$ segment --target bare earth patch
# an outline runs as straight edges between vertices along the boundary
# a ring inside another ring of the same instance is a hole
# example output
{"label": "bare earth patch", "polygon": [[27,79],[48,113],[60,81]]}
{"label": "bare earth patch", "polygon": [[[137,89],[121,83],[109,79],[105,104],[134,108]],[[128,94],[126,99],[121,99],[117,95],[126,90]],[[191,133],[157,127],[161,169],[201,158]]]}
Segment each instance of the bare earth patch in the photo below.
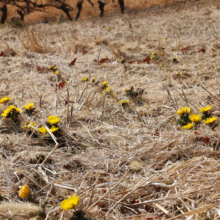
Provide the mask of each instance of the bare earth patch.
{"label": "bare earth patch", "polygon": [[[24,28],[13,28],[7,25],[0,27],[0,97],[11,96],[11,103],[0,104],[0,114],[11,104],[23,110],[15,121],[0,116],[0,150],[1,154],[0,185],[0,216],[4,219],[26,219],[29,212],[33,215],[41,215],[41,219],[70,219],[73,212],[60,209],[59,203],[74,193],[80,197],[80,204],[76,207],[86,212],[86,219],[219,219],[220,213],[219,161],[220,151],[219,118],[215,129],[203,124],[196,130],[185,130],[175,124],[178,118],[175,111],[184,106],[191,107],[191,111],[197,114],[200,107],[212,104],[213,114],[218,117],[220,112],[220,95],[219,91],[220,75],[219,2],[197,1],[195,2],[181,2],[165,5],[159,5],[137,11],[100,18],[62,23],[34,24]],[[42,134],[36,129],[26,131],[20,127],[33,121],[38,128],[47,125],[47,118],[51,115],[56,115],[61,118],[58,132]],[[40,204],[33,204],[19,198],[17,193],[21,185],[29,185],[34,201]],[[35,113],[26,115],[23,106],[31,102],[35,103]],[[47,67],[57,67],[58,75]],[[121,105],[119,101],[128,99],[129,103]],[[177,62],[172,59],[177,56]],[[107,86],[102,85],[107,80]],[[110,86],[110,92],[105,90]],[[88,78],[83,82],[84,77]]]}

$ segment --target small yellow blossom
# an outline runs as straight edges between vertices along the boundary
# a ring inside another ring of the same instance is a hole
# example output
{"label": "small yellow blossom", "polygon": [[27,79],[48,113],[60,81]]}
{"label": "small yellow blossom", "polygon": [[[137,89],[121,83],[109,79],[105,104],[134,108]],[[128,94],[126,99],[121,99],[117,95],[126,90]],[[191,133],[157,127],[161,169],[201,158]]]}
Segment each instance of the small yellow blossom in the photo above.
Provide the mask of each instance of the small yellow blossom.
{"label": "small yellow blossom", "polygon": [[128,100],[120,100],[119,103],[121,105],[126,104],[130,101]]}
{"label": "small yellow blossom", "polygon": [[46,128],[47,127],[40,127],[42,128],[38,128],[38,131],[43,134],[46,134],[48,132]]}
{"label": "small yellow blossom", "polygon": [[91,78],[91,82],[95,82],[95,78]]}
{"label": "small yellow blossom", "polygon": [[75,208],[78,204],[80,199],[78,196],[74,195],[72,197],[71,195],[68,199],[64,199],[60,204],[62,208],[62,209],[67,210]]}
{"label": "small yellow blossom", "polygon": [[58,75],[59,73],[59,71],[55,71],[55,74]]}
{"label": "small yellow blossom", "polygon": [[108,81],[104,81],[102,85],[105,86],[108,84]]}
{"label": "small yellow blossom", "polygon": [[58,66],[56,66],[52,69],[57,70],[58,68]]}
{"label": "small yellow blossom", "polygon": [[30,189],[28,185],[25,185],[21,187],[19,191],[19,197],[23,199],[23,198],[27,198],[28,197],[30,193]]}
{"label": "small yellow blossom", "polygon": [[56,116],[49,116],[48,118],[48,122],[51,124],[58,124],[56,123],[60,122],[61,118],[59,118],[55,115]]}
{"label": "small yellow blossom", "polygon": [[182,77],[182,72],[177,72],[177,76],[179,77]]}
{"label": "small yellow blossom", "polygon": [[164,41],[167,39],[163,38],[163,42]]}
{"label": "small yellow blossom", "polygon": [[122,90],[126,93],[128,91],[125,89]]}
{"label": "small yellow blossom", "polygon": [[27,130],[31,127],[27,125],[27,124],[26,122],[24,126],[20,126],[25,130]]}
{"label": "small yellow blossom", "polygon": [[210,110],[211,110],[212,106],[211,105],[207,105],[207,106],[201,108],[198,110],[202,113],[206,112]]}
{"label": "small yellow blossom", "polygon": [[213,123],[218,119],[216,118],[218,117],[214,116],[210,118],[208,118],[202,121],[206,124],[209,124]]}
{"label": "small yellow blossom", "polygon": [[190,106],[189,108],[185,107],[181,107],[177,112],[177,113],[175,114],[180,115],[186,114],[190,112]]}
{"label": "small yellow blossom", "polygon": [[84,82],[88,81],[88,78],[87,77],[83,77],[82,80],[82,82]]}
{"label": "small yellow blossom", "polygon": [[111,30],[109,26],[106,30],[109,31]]}
{"label": "small yellow blossom", "polygon": [[35,127],[36,125],[36,123],[35,123],[31,121],[30,120],[30,124]]}
{"label": "small yellow blossom", "polygon": [[200,115],[192,114],[189,116],[189,118],[192,122],[196,123],[201,121],[201,115],[199,114]]}
{"label": "small yellow blossom", "polygon": [[34,103],[28,103],[28,105],[24,105],[24,108],[29,111],[32,109],[33,109],[34,105]]}
{"label": "small yellow blossom", "polygon": [[52,68],[52,66],[49,66],[48,69],[51,70]]}
{"label": "small yellow blossom", "polygon": [[131,31],[131,34],[133,34],[133,31]]}
{"label": "small yellow blossom", "polygon": [[189,123],[181,128],[185,129],[191,129],[193,126],[194,125],[193,122],[191,123]]}
{"label": "small yellow blossom", "polygon": [[59,130],[59,127],[52,126],[50,129],[51,132],[53,133]]}
{"label": "small yellow blossom", "polygon": [[156,55],[156,52],[153,52],[152,55]]}
{"label": "small yellow blossom", "polygon": [[25,130],[33,129],[32,130],[34,129],[31,127],[31,126],[36,127],[34,126],[36,126],[36,123],[35,123],[31,121],[30,120],[30,125],[31,125],[30,127],[28,124],[27,126],[26,122],[24,126],[20,126]]}
{"label": "small yellow blossom", "polygon": [[108,86],[105,91],[106,91],[108,94],[111,90],[110,86]]}
{"label": "small yellow blossom", "polygon": [[4,96],[6,97],[3,97],[0,101],[1,104],[5,103],[9,101],[11,101],[11,97]]}

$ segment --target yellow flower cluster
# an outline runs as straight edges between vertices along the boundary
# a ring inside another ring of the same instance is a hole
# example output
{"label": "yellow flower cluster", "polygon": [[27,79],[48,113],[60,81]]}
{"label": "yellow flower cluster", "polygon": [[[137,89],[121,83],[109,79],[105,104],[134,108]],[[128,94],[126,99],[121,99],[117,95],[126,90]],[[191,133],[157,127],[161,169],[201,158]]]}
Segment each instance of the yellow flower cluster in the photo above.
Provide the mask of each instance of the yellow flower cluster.
{"label": "yellow flower cluster", "polygon": [[49,116],[48,118],[48,122],[51,124],[58,124],[56,123],[60,122],[61,118],[59,118],[55,115],[56,116]]}
{"label": "yellow flower cluster", "polygon": [[27,198],[28,197],[30,193],[30,189],[28,185],[25,185],[21,187],[19,191],[19,197],[23,199],[23,198]]}
{"label": "yellow flower cluster", "polygon": [[185,107],[181,107],[177,112],[176,114],[179,115],[187,114],[190,113],[190,106],[189,108]]}
{"label": "yellow flower cluster", "polygon": [[11,105],[12,106],[10,106],[5,110],[4,111],[1,115],[6,118],[9,114],[11,112],[21,112],[21,109],[20,109],[16,107]]}
{"label": "yellow flower cluster", "polygon": [[80,198],[78,196],[74,195],[72,197],[71,195],[68,199],[64,199],[60,204],[62,208],[62,209],[67,210],[75,208],[78,204],[80,200]]}
{"label": "yellow flower cluster", "polygon": [[11,101],[11,97],[4,96],[6,97],[1,98],[0,102],[1,104],[5,103],[9,101]]}
{"label": "yellow flower cluster", "polygon": [[34,103],[28,103],[28,105],[24,105],[24,108],[29,111],[34,108]]}

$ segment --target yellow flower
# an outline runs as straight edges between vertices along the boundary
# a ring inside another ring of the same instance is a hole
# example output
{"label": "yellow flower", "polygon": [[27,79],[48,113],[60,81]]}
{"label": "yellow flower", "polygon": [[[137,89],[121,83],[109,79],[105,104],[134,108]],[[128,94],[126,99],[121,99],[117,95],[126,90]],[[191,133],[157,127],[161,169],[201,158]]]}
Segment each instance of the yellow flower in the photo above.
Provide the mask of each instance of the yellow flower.
{"label": "yellow flower", "polygon": [[105,30],[110,31],[111,29],[109,27]]}
{"label": "yellow flower", "polygon": [[131,34],[133,34],[133,31],[131,31]]}
{"label": "yellow flower", "polygon": [[126,89],[123,90],[126,94],[127,90]]}
{"label": "yellow flower", "polygon": [[19,191],[19,197],[22,198],[27,198],[28,197],[30,193],[30,189],[28,185],[25,185],[21,187]]}
{"label": "yellow flower", "polygon": [[4,111],[1,115],[5,117],[6,118],[10,112],[11,110],[9,108],[5,110]]}
{"label": "yellow flower", "polygon": [[191,123],[189,123],[181,128],[185,129],[191,129],[193,126],[194,125],[193,122]]}
{"label": "yellow flower", "polygon": [[105,86],[108,84],[108,81],[104,81],[102,85]]}
{"label": "yellow flower", "polygon": [[21,112],[21,109],[20,109],[16,107],[11,105],[12,106],[9,106],[5,111],[4,109],[4,113],[1,114],[2,116],[7,117],[10,112],[13,111],[17,112]]}
{"label": "yellow flower", "polygon": [[126,104],[130,101],[128,100],[120,100],[119,103],[121,105]]}
{"label": "yellow flower", "polygon": [[157,52],[153,52],[152,55],[155,55],[156,53]]}
{"label": "yellow flower", "polygon": [[54,70],[57,70],[59,68],[56,66],[55,65]]}
{"label": "yellow flower", "polygon": [[213,123],[218,119],[216,118],[218,117],[214,116],[210,118],[208,118],[202,121],[206,124],[209,124]]}
{"label": "yellow flower", "polygon": [[199,114],[200,115],[193,114],[189,116],[189,118],[192,122],[196,123],[201,121],[201,115]]}
{"label": "yellow flower", "polygon": [[48,132],[46,128],[47,127],[40,127],[42,128],[38,128],[38,130],[39,132],[44,134]]}
{"label": "yellow flower", "polygon": [[207,105],[207,106],[201,108],[198,110],[202,113],[206,112],[210,110],[211,110],[212,106],[211,105]]}
{"label": "yellow flower", "polygon": [[59,127],[52,126],[50,129],[51,132],[53,133],[59,130]]}
{"label": "yellow flower", "polygon": [[186,114],[190,112],[190,106],[189,108],[185,107],[181,107],[177,112],[177,113],[175,114],[180,115]]}
{"label": "yellow flower", "polygon": [[52,68],[52,66],[49,66],[48,69],[51,70]]}
{"label": "yellow flower", "polygon": [[31,127],[29,126],[25,123],[25,125],[24,126],[20,126],[25,130],[27,130]]}
{"label": "yellow flower", "polygon": [[59,73],[59,71],[55,71],[55,74],[58,75]]}
{"label": "yellow flower", "polygon": [[35,127],[36,125],[36,123],[35,123],[31,121],[30,120],[30,124]]}
{"label": "yellow flower", "polygon": [[95,78],[91,78],[91,82],[95,82]]}
{"label": "yellow flower", "polygon": [[88,78],[87,77],[83,77],[82,80],[82,82],[84,82],[88,81]]}
{"label": "yellow flower", "polygon": [[80,199],[78,196],[75,195],[71,196],[66,200],[65,198],[60,204],[62,208],[62,209],[67,210],[75,208],[78,204]]}
{"label": "yellow flower", "polygon": [[177,76],[179,77],[182,77],[182,72],[177,72]]}
{"label": "yellow flower", "polygon": [[[33,128],[25,123],[25,125],[24,126],[20,126],[25,130],[27,130],[32,129],[33,131]],[[37,124],[31,121],[30,122],[30,126],[31,124],[34,128],[36,125]]]}
{"label": "yellow flower", "polygon": [[51,124],[58,124],[56,123],[60,122],[61,118],[59,118],[55,115],[56,116],[49,116],[48,118],[48,122]]}
{"label": "yellow flower", "polygon": [[108,92],[112,91],[111,90],[110,86],[108,86],[105,91]]}
{"label": "yellow flower", "polygon": [[34,107],[34,103],[28,103],[28,105],[24,105],[24,108],[29,111]]}
{"label": "yellow flower", "polygon": [[0,100],[1,105],[3,103],[5,103],[11,100],[11,97],[8,97],[6,96],[4,97]]}

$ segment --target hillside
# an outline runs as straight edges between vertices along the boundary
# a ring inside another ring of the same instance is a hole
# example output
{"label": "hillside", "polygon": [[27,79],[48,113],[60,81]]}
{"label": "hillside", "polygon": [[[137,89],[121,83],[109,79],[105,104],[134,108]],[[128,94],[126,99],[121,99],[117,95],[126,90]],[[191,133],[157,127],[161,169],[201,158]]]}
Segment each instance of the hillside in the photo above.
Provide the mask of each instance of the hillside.
{"label": "hillside", "polygon": [[[0,97],[12,97],[8,102],[0,104],[0,137],[1,166],[0,173],[0,219],[37,219],[36,214],[42,219],[70,219],[74,210],[62,210],[59,203],[75,193],[81,200],[75,209],[85,211],[84,219],[132,219],[136,220],[155,219],[220,219],[219,171],[220,139],[219,131],[220,101],[219,85],[220,81],[220,43],[219,30],[220,6],[218,1],[175,2],[171,4],[160,4],[145,8],[128,8],[125,14],[108,11],[102,19],[97,16],[82,17],[79,21],[36,23],[17,29],[7,24],[0,27]],[[176,123],[180,117],[176,112],[182,107],[190,107],[190,112],[200,114],[200,108],[211,104],[208,114],[217,118],[216,122],[208,124],[203,122],[194,125],[192,129],[184,129]],[[31,198],[22,199],[18,197],[19,186],[28,185],[31,191]],[[34,108],[25,111],[24,105],[34,102]],[[16,106],[9,114],[6,110],[11,105]],[[48,118],[55,115],[61,120]]]}

